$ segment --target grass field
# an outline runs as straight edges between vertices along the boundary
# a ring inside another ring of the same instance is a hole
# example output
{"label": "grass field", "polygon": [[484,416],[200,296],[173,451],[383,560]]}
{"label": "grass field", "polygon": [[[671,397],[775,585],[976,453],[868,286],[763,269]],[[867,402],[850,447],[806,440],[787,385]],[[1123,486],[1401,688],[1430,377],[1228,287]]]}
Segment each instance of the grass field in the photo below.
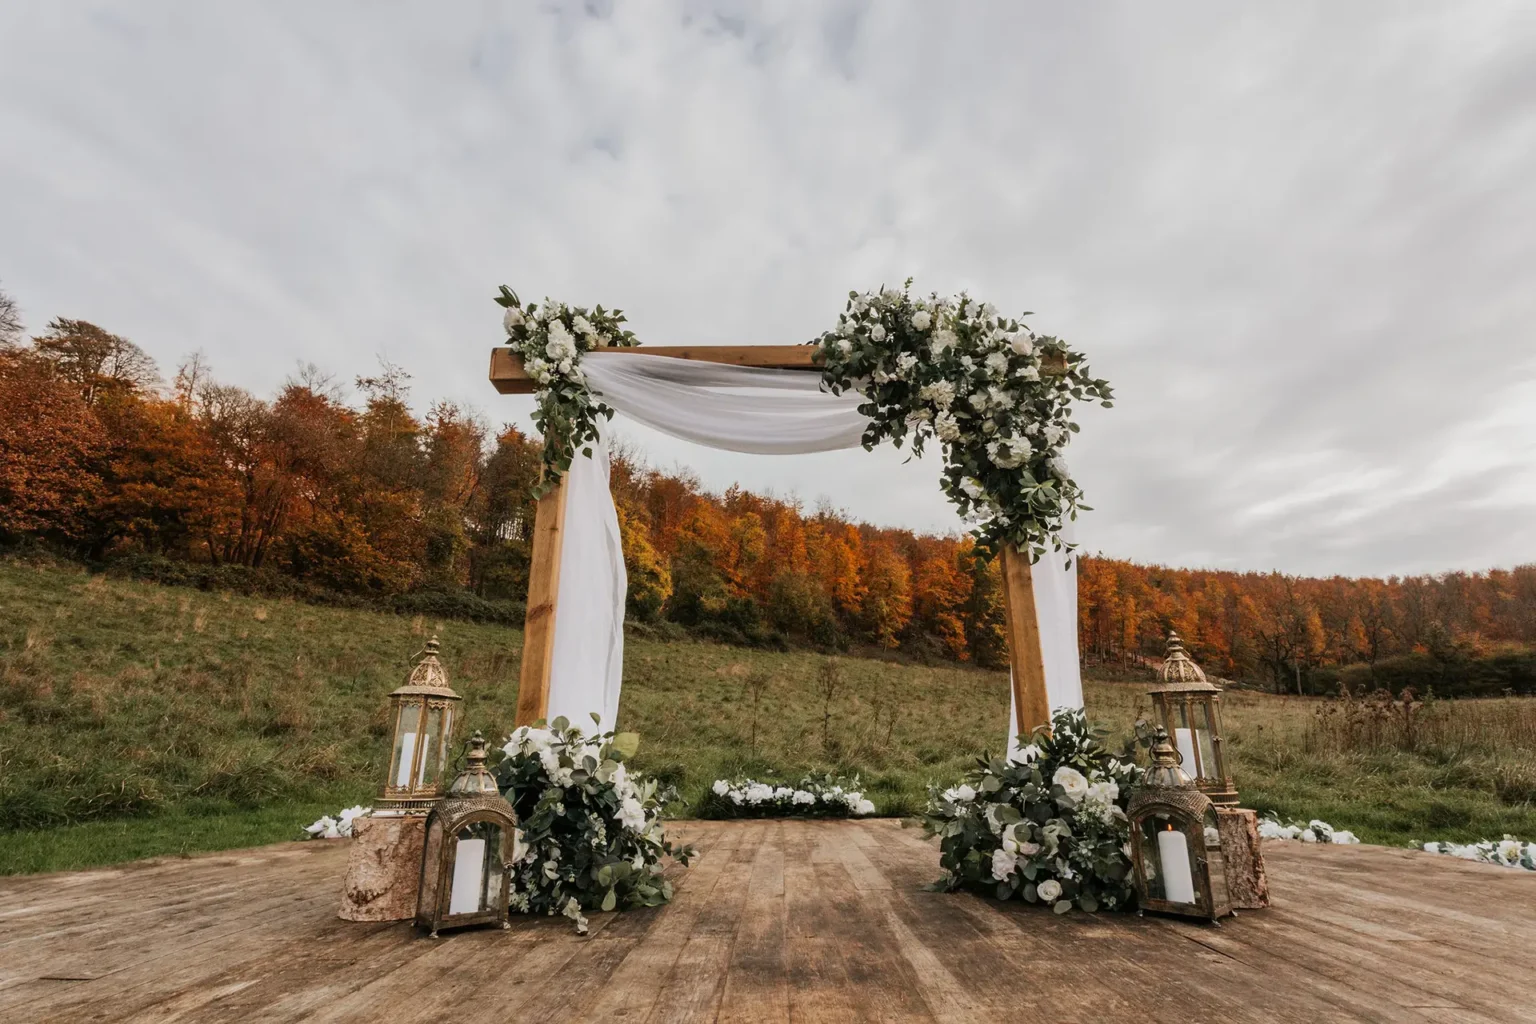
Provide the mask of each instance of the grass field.
{"label": "grass field", "polygon": [[[499,738],[511,727],[522,634],[506,628],[311,606],[118,581],[59,566],[0,561],[0,874],[81,867],[146,856],[228,848],[292,838],[321,812],[372,798],[386,748],[385,695],[399,683],[430,632],[439,634],[452,683],[466,699],[466,727]],[[690,803],[718,776],[794,777],[813,768],[859,775],[883,813],[906,814],[920,808],[927,782],[950,782],[977,754],[1003,745],[1007,707],[1006,674],[956,666],[922,667],[862,658],[839,658],[841,688],[828,702],[815,685],[825,657],[634,637],[627,644],[622,727],[642,734],[638,766],[676,784]],[[1225,698],[1233,766],[1245,806],[1299,818],[1321,817],[1375,842],[1536,835],[1536,701],[1446,702],[1421,711],[1410,744],[1388,723],[1371,725],[1318,701],[1231,690]],[[1089,682],[1087,710],[1123,735],[1146,705],[1144,680]],[[758,689],[755,750],[751,692]]]}

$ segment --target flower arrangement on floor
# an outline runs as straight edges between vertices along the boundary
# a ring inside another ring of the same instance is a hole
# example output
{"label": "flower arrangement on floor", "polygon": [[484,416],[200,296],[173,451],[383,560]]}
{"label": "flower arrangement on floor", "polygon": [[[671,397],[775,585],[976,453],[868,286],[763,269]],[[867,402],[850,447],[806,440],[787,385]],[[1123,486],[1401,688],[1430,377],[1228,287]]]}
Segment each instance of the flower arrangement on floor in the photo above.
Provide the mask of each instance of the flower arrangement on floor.
{"label": "flower arrangement on floor", "polygon": [[811,774],[803,777],[796,786],[775,785],[750,779],[716,780],[695,811],[700,818],[715,818],[812,817],[835,818],[872,815],[877,812],[874,803],[863,796],[858,779],[835,778],[829,774]]}
{"label": "flower arrangement on floor", "polygon": [[315,839],[320,838],[324,839],[347,838],[352,836],[354,823],[358,819],[371,815],[373,809],[357,805],[341,810],[336,817],[323,816],[304,830],[307,838]]}
{"label": "flower arrangement on floor", "polygon": [[[973,528],[979,550],[990,556],[1010,543],[1037,560],[1049,542],[1058,550],[1073,547],[1060,539],[1062,525],[1087,506],[1061,452],[1079,428],[1070,415],[1074,402],[1095,401],[1110,408],[1113,391],[1106,380],[1091,377],[1084,356],[1056,337],[1039,335],[994,307],[968,296],[913,298],[910,278],[903,288],[850,294],[836,327],[816,340],[824,361],[823,384],[836,394],[855,389],[869,400],[858,408],[872,420],[863,437],[866,449],[888,439],[899,447],[909,439],[916,454],[934,437],[944,446],[943,489]],[[548,300],[525,307],[515,292],[502,285],[495,301],[505,309],[503,325],[511,345],[536,385],[535,423],[544,438],[542,493],[562,477],[577,452],[587,452],[598,437],[599,416],[611,418],[613,410],[593,395],[580,365],[583,353],[597,348],[639,345],[620,310],[588,309]],[[1044,372],[1047,360],[1061,362],[1063,372]]]}
{"label": "flower arrangement on floor", "polygon": [[[913,298],[910,278],[903,288],[851,294],[836,327],[817,340],[825,362],[824,379],[832,391],[857,390],[869,400],[859,410],[872,419],[863,439],[867,450],[887,439],[899,447],[910,436],[913,453],[921,453],[926,442],[936,437],[945,451],[941,487],[973,528],[979,549],[992,554],[1011,543],[1036,561],[1049,542],[1058,550],[1072,547],[1058,538],[1065,519],[1076,517],[1082,495],[1061,452],[1078,428],[1070,412],[1075,401],[1097,401],[1110,408],[1112,391],[1107,381],[1091,377],[1084,356],[1056,337],[1038,335],[990,305],[968,296]],[[1046,357],[1060,358],[1066,371],[1060,375],[1043,373]]]}
{"label": "flower arrangement on floor", "polygon": [[1105,730],[1090,727],[1081,708],[1056,710],[1049,731],[1037,729],[1033,742],[1006,758],[982,759],[959,785],[943,790],[932,786],[923,820],[926,833],[940,838],[941,864],[946,874],[933,888],[950,891],[966,888],[1003,899],[1016,898],[1052,906],[1059,914],[1075,906],[1083,910],[1130,909],[1134,901],[1125,806],[1145,771],[1133,763],[1111,755],[1101,742]]}
{"label": "flower arrangement on floor", "polygon": [[576,922],[578,932],[587,932],[586,911],[660,905],[671,899],[672,885],[662,874],[661,860],[669,855],[686,865],[694,850],[667,841],[660,817],[663,805],[672,796],[653,780],[630,774],[624,762],[639,746],[636,734],[605,732],[589,736],[558,717],[547,728],[520,727],[511,734],[503,749],[506,756],[494,770],[505,797],[514,806],[519,822],[519,854],[512,868],[510,904],[522,913],[564,915]]}
{"label": "flower arrangement on floor", "polygon": [[1267,816],[1258,823],[1258,831],[1261,838],[1279,840],[1295,840],[1305,843],[1337,844],[1341,845],[1358,844],[1359,840],[1351,831],[1338,829],[1323,821],[1314,819],[1304,825],[1297,823],[1283,824],[1272,816]]}
{"label": "flower arrangement on floor", "polygon": [[495,301],[504,308],[503,325],[511,346],[523,360],[524,369],[537,385],[534,422],[543,439],[542,459],[546,472],[535,494],[548,490],[565,474],[578,450],[590,455],[590,445],[598,440],[598,416],[612,418],[613,410],[593,397],[580,364],[583,353],[599,347],[634,347],[639,341],[623,325],[626,321],[622,310],[587,309],[545,299],[542,305],[530,302],[525,308],[516,293],[502,285]]}
{"label": "flower arrangement on floor", "polygon": [[1536,871],[1536,842],[1525,842],[1507,834],[1499,841],[1486,840],[1470,844],[1460,844],[1448,842],[1429,842],[1410,845],[1427,853],[1448,855],[1468,860],[1508,867]]}

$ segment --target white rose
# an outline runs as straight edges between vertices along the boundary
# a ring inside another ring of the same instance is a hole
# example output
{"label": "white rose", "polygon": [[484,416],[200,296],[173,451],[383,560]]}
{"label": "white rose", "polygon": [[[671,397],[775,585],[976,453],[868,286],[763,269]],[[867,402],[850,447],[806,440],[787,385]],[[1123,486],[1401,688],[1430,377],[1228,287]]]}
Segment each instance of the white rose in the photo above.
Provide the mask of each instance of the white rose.
{"label": "white rose", "polygon": [[935,430],[940,439],[946,441],[952,441],[958,439],[961,432],[957,421],[951,413],[943,412],[935,420]]}
{"label": "white rose", "polygon": [[973,787],[966,784],[961,784],[956,790],[957,798],[963,802],[969,802],[975,799],[976,793]]}
{"label": "white rose", "polygon": [[946,328],[934,333],[931,344],[931,348],[935,355],[940,355],[958,342],[956,333]]}
{"label": "white rose", "polygon": [[1056,771],[1052,780],[1054,784],[1062,787],[1067,798],[1074,802],[1083,798],[1088,792],[1089,784],[1086,778],[1078,771],[1068,766],[1061,766]]}
{"label": "white rose", "polygon": [[1033,345],[1030,337],[1026,334],[1021,332],[1012,336],[1010,340],[1010,347],[1015,354],[1026,357],[1032,354],[1033,350]]}
{"label": "white rose", "polygon": [[838,353],[843,356],[850,354],[852,346],[848,340],[844,339],[839,339],[835,344],[835,348]]}
{"label": "white rose", "polygon": [[981,500],[986,492],[982,484],[974,478],[966,478],[962,480],[960,487],[966,494],[974,500]]}
{"label": "white rose", "polygon": [[639,801],[633,797],[628,797],[622,801],[619,812],[619,819],[624,828],[632,832],[641,832],[645,826],[645,815],[643,807]]}
{"label": "white rose", "polygon": [[1302,831],[1298,837],[1302,843],[1316,843],[1318,840],[1316,833],[1309,828]]}
{"label": "white rose", "polygon": [[1016,870],[1017,862],[1017,857],[1005,849],[999,849],[993,852],[992,863],[992,874],[994,879],[998,881],[1004,881]]}
{"label": "white rose", "polygon": [[911,317],[911,324],[913,328],[919,331],[924,331],[928,330],[932,322],[931,314],[925,310],[919,310]]}
{"label": "white rose", "polygon": [[897,358],[897,367],[904,373],[909,371],[917,364],[917,359],[915,355],[910,353],[904,353]]}
{"label": "white rose", "polygon": [[1040,749],[1034,744],[1029,744],[1018,749],[1011,755],[1011,759],[1019,763],[1028,764],[1038,760],[1040,756]]}
{"label": "white rose", "polygon": [[938,381],[921,387],[918,395],[922,400],[932,402],[941,409],[948,409],[952,404],[955,397],[955,388],[952,382],[946,381]]}
{"label": "white rose", "polygon": [[1037,843],[1031,841],[1017,842],[1017,848],[1018,852],[1021,857],[1032,857],[1040,853],[1042,847]]}
{"label": "white rose", "polygon": [[1059,479],[1064,481],[1070,479],[1070,471],[1066,460],[1060,456],[1055,456],[1048,461],[1048,466],[1051,472]]}
{"label": "white rose", "polygon": [[[1520,859],[1523,844],[1517,840],[1507,838],[1498,843],[1496,848],[1498,856],[1507,863],[1515,863]],[[1337,842],[1337,836],[1343,833],[1335,833],[1335,841]],[[344,819],[347,812],[343,812]]]}
{"label": "white rose", "polygon": [[876,809],[874,804],[869,799],[859,799],[853,807],[853,813],[860,816],[874,814]]}
{"label": "white rose", "polygon": [[886,337],[886,331],[883,325],[877,323],[871,327],[869,334],[872,340],[878,343],[883,341]]}
{"label": "white rose", "polygon": [[717,780],[713,785],[712,790],[715,795],[723,797],[728,793],[730,788],[728,783],[724,780]]}
{"label": "white rose", "polygon": [[576,316],[573,320],[573,326],[576,332],[581,335],[593,335],[595,331],[591,323],[584,316]]}
{"label": "white rose", "polygon": [[1043,902],[1053,903],[1059,899],[1062,893],[1062,888],[1059,882],[1053,879],[1046,879],[1037,886],[1037,895]]}
{"label": "white rose", "polygon": [[525,322],[525,318],[521,310],[516,307],[508,307],[503,318],[503,325],[506,332],[509,336],[513,336],[517,327],[522,326]]}

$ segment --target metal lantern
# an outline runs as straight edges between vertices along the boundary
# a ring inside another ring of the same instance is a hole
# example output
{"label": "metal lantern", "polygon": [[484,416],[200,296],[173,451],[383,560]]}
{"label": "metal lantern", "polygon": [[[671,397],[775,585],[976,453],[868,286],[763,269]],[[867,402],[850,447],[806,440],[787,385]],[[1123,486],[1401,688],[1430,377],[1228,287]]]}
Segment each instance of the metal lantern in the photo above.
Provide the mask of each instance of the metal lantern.
{"label": "metal lantern", "polygon": [[462,698],[449,687],[445,670],[438,659],[439,643],[435,635],[427,643],[423,658],[414,666],[406,683],[390,694],[393,735],[388,771],[381,796],[381,811],[386,814],[424,814],[441,795],[442,778],[448,768],[448,756]]}
{"label": "metal lantern", "polygon": [[1199,790],[1179,766],[1178,755],[1164,730],[1158,728],[1152,754],[1152,767],[1126,808],[1131,830],[1131,850],[1136,890],[1140,909],[1215,920],[1232,912],[1215,809],[1211,799]]}
{"label": "metal lantern", "polygon": [[486,743],[478,730],[469,742],[466,768],[452,783],[445,798],[433,807],[427,818],[416,918],[416,925],[429,929],[435,939],[440,929],[495,923],[508,928],[508,905],[516,820],[514,810],[500,793],[494,778],[486,766]]}
{"label": "metal lantern", "polygon": [[1177,632],[1169,632],[1166,657],[1160,671],[1160,685],[1150,691],[1157,718],[1172,740],[1185,771],[1214,803],[1223,806],[1237,806],[1239,797],[1227,769],[1224,755],[1220,705],[1221,689],[1206,680],[1205,674],[1188,656]]}

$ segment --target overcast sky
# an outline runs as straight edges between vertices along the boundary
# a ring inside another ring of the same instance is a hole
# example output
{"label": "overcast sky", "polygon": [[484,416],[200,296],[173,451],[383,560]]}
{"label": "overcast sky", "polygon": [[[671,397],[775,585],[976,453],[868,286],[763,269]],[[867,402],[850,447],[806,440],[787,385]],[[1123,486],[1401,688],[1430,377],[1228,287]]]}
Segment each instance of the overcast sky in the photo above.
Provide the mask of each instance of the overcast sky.
{"label": "overcast sky", "polygon": [[[495,420],[527,423],[532,398],[496,396],[484,379],[489,349],[500,337],[494,288],[625,308],[642,342],[792,343],[833,325],[846,292],[916,276],[918,289],[972,292],[1083,349],[1120,392],[1114,410],[1088,410],[1069,456],[1095,510],[1079,526],[1086,548],[1142,561],[1321,574],[1390,574],[1536,561],[1536,4],[1514,3],[897,3],[202,3],[5,0],[0,12],[0,276],[35,331],[53,316],[83,317],[137,341],[169,372],[187,352],[204,350],[220,377],[268,395],[303,361],[350,379],[385,357],[413,373],[417,399],[458,398]],[[904,465],[894,452],[773,458],[708,451],[627,426],[659,466],[690,465],[712,489],[733,483],[835,503],[860,519],[932,530],[958,528],[929,463]]]}

